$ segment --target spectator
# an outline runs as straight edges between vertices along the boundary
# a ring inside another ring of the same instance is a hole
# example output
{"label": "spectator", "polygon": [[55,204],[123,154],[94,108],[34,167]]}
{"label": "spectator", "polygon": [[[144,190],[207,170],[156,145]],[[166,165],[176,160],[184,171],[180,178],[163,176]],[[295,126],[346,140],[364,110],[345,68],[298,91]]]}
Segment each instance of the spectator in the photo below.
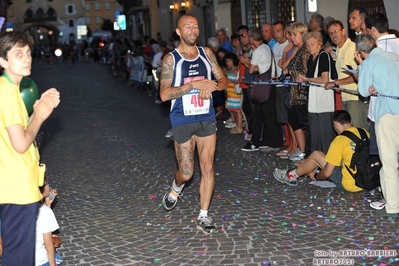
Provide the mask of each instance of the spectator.
{"label": "spectator", "polygon": [[162,62],[161,58],[163,54],[162,50],[158,44],[154,44],[150,47],[152,47],[152,53],[154,54],[153,58],[151,62],[152,68],[152,76],[153,76],[151,84],[152,92],[151,94],[154,99],[156,104],[162,104],[162,101],[160,100],[159,93],[159,81],[161,70],[161,66]]}
{"label": "spectator", "polygon": [[[381,48],[382,50],[398,54],[399,56],[399,39],[393,34],[389,34],[389,24],[388,20],[384,14],[380,13],[373,13],[366,16],[365,22],[367,30],[376,41],[377,46]],[[375,119],[374,114],[375,104],[378,97],[370,97],[368,117],[370,120],[370,154],[377,157],[379,153],[377,143],[375,129]],[[370,203],[370,207],[377,209],[381,209],[385,207],[386,202],[383,196],[380,200]]]}
{"label": "spectator", "polygon": [[[298,146],[297,151],[290,155],[289,159],[293,161],[299,161],[303,160],[305,156],[305,152],[309,152],[310,148],[309,149],[310,142],[309,137],[308,114],[307,103],[308,105],[308,87],[297,85],[290,85],[290,99],[288,103],[286,103],[288,110],[287,109],[289,124],[292,126]],[[308,30],[305,24],[299,22],[295,22],[290,25],[292,43],[299,49],[289,63],[287,68],[290,78],[295,81],[299,74],[306,75],[307,71],[307,62],[310,56],[310,55],[306,48],[306,44],[303,43],[303,35],[307,33]]]}
{"label": "spectator", "polygon": [[[276,104],[276,90],[272,88],[267,102],[262,104],[253,104],[253,126],[252,139],[240,150],[245,151],[256,151],[261,149],[264,152],[278,151],[281,146],[283,146],[282,137],[282,127],[277,123]],[[240,57],[240,60],[249,70],[250,75],[256,71],[260,74],[264,73],[270,69],[273,69],[274,63],[271,50],[269,46],[263,43],[261,31],[257,28],[253,28],[249,32],[251,46],[254,47],[253,55],[251,60],[244,57]]]}
{"label": "spectator", "polygon": [[226,30],[222,28],[217,31],[216,36],[218,40],[220,47],[225,49],[228,52],[233,52],[234,50],[232,45],[229,41],[226,32]]}
{"label": "spectator", "polygon": [[[24,104],[19,93],[19,85],[23,77],[30,75],[31,58],[30,52],[33,41],[30,36],[24,33],[12,32],[2,32],[0,36],[0,64],[5,73],[0,77],[0,127],[0,145],[1,149],[0,158],[1,162],[0,167],[0,211],[3,248],[2,265],[35,265],[35,239],[36,217],[41,197],[38,185],[43,185],[44,169],[38,165],[39,159],[38,151],[34,144],[35,138],[42,124],[59,104],[60,100],[60,93],[54,88],[45,91],[33,106],[33,115],[29,118]],[[15,184],[18,184],[19,193],[15,193]]]}
{"label": "spectator", "polygon": [[308,24],[309,30],[311,32],[319,32],[322,34],[323,44],[323,48],[328,41],[328,36],[325,31],[324,26],[324,18],[321,14],[317,13],[313,13],[311,16],[311,18]]}
{"label": "spectator", "polygon": [[[273,23],[272,30],[273,28],[273,35],[276,41],[276,43],[273,48],[274,59],[275,61],[277,78],[282,75],[282,67],[278,66],[278,62],[282,59],[285,47],[289,46],[289,42],[286,36],[285,23],[281,21],[276,21],[278,22]],[[288,141],[290,142],[289,146],[290,146],[295,142],[291,139],[295,138],[290,134],[293,131],[289,129],[288,122],[288,116],[286,107],[284,105],[284,101],[286,94],[286,87],[283,85],[276,85],[276,108],[277,120],[279,124],[283,125],[287,125],[286,129],[289,133],[290,136]],[[285,156],[288,152],[288,151],[292,149],[291,154],[295,151],[297,147],[295,147],[295,150],[290,147],[277,152],[277,155]]]}
{"label": "spectator", "polygon": [[274,38],[273,34],[272,25],[269,23],[267,23],[263,25],[261,31],[262,29],[262,33],[263,41],[265,41],[265,44],[269,45],[272,51],[275,44],[276,44],[276,40]]}
{"label": "spectator", "polygon": [[[335,134],[332,126],[332,115],[335,110],[334,99],[334,90],[326,90],[322,87],[318,87],[310,86],[308,96],[308,113],[310,137],[311,142],[310,147],[311,152],[318,150],[327,153],[329,146],[334,138]],[[308,32],[304,37],[307,49],[310,54],[307,64],[307,71],[306,76],[299,74],[296,79],[299,82],[309,82],[323,85],[333,78],[336,78],[335,62],[329,53],[323,51],[323,41],[321,33],[313,31],[314,32]]]}
{"label": "spectator", "polygon": [[[348,90],[357,91],[358,88],[353,76],[343,69],[349,66],[354,69],[357,69],[357,63],[354,58],[355,50],[355,43],[346,37],[346,32],[341,21],[336,20],[329,23],[327,27],[329,36],[337,47],[337,52],[336,67],[338,78],[331,82],[325,83],[325,88],[328,89],[334,87],[342,86]],[[342,109],[348,111],[352,118],[353,126],[363,128],[368,130],[369,127],[367,119],[368,108],[368,104],[360,100],[358,95],[345,92],[341,92],[342,104]]]}
{"label": "spectator", "polygon": [[331,54],[334,60],[336,60],[336,50],[334,46],[334,44],[331,40],[328,34],[327,33],[327,27],[328,23],[335,20],[333,17],[327,16],[329,17],[324,18],[323,23],[323,27],[324,33],[327,37],[327,41],[328,42],[324,43],[324,47],[323,47],[326,52]]}
{"label": "spectator", "polygon": [[399,106],[396,99],[378,96],[380,94],[398,97],[399,79],[399,55],[389,52],[384,51],[375,45],[375,41],[370,34],[364,34],[357,38],[356,45],[356,59],[360,63],[359,68],[359,92],[364,96],[377,93],[377,97],[374,110],[375,126],[379,155],[382,163],[382,167],[380,171],[380,179],[382,192],[386,201],[385,210],[383,209],[376,211],[376,215],[383,216],[399,217],[399,185],[398,172],[399,134]]}
{"label": "spectator", "polygon": [[225,63],[226,67],[225,69],[225,73],[229,81],[229,84],[226,90],[226,94],[227,98],[226,103],[226,108],[229,112],[231,117],[233,118],[232,121],[235,121],[234,125],[229,131],[230,134],[243,134],[242,119],[242,115],[241,111],[242,107],[242,94],[236,94],[234,90],[234,86],[237,80],[238,69],[238,65],[239,61],[237,55],[233,53],[227,53],[224,58]]}
{"label": "spectator", "polygon": [[35,265],[48,266],[53,266],[57,265],[56,260],[60,260],[60,256],[55,251],[55,247],[52,239],[58,237],[53,233],[60,228],[57,222],[56,218],[51,208],[51,205],[58,194],[56,190],[50,188],[49,182],[45,182],[44,186],[40,187],[40,191],[42,194],[43,198],[41,201],[41,205],[38,212],[36,226],[36,261]]}
{"label": "spectator", "polygon": [[231,41],[233,48],[233,54],[234,52],[237,56],[241,51],[240,38],[238,34],[236,33],[235,33],[231,35]]}
{"label": "spectator", "polygon": [[[246,124],[248,129],[245,133],[246,133],[244,139],[249,141],[251,139],[253,126],[252,111],[252,105],[249,98],[249,92],[248,88],[250,87],[249,83],[252,81],[252,77],[250,73],[248,68],[244,64],[240,62],[239,65],[240,79],[243,96],[242,110],[245,116]],[[251,59],[252,57],[252,50],[250,42],[249,43],[248,26],[243,25],[238,28],[238,33],[240,37],[240,43],[242,51],[238,56],[240,60],[241,57]]]}
{"label": "spectator", "polygon": [[[357,36],[363,34],[366,30],[365,19],[367,15],[367,11],[363,8],[359,7],[354,7],[349,10],[349,28],[354,31],[356,37]],[[352,38],[353,42],[355,38]]]}
{"label": "spectator", "polygon": [[[335,111],[332,120],[334,129],[338,134],[332,142],[326,154],[321,151],[313,151],[310,156],[304,160],[304,162],[294,170],[290,171],[281,169],[276,169],[273,174],[277,180],[290,186],[298,186],[297,178],[305,175],[309,176],[311,180],[326,180],[328,179],[334,183],[341,192],[357,192],[363,190],[355,185],[355,180],[347,170],[345,166],[350,164],[354,151],[352,142],[348,137],[339,135],[344,131],[350,131],[360,138],[360,134],[356,128],[352,126],[350,114],[343,110]],[[317,169],[321,169],[319,173],[316,173]]]}
{"label": "spectator", "polygon": [[[223,69],[224,64],[223,60],[224,56],[228,53],[226,50],[220,47],[218,39],[215,37],[210,37],[208,40],[208,46],[215,55],[216,58],[219,66]],[[212,94],[213,101],[213,105],[216,110],[216,118],[219,119],[223,119],[223,107],[225,103],[225,92],[223,91],[213,91]],[[236,121],[231,121],[234,122]]]}

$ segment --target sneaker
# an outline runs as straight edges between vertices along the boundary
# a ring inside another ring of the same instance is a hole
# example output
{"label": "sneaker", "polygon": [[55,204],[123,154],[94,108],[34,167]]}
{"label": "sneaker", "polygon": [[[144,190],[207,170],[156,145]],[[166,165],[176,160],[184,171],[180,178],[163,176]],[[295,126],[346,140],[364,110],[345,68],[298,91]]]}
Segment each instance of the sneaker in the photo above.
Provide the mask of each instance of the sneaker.
{"label": "sneaker", "polygon": [[240,149],[243,151],[249,152],[253,151],[257,151],[259,150],[259,146],[254,145],[252,142],[248,142],[243,148]]}
{"label": "sneaker", "polygon": [[202,216],[198,218],[197,223],[197,229],[201,230],[206,234],[218,233],[217,232],[217,230],[213,222],[212,218],[208,217],[206,217]]}
{"label": "sneaker", "polygon": [[232,119],[230,118],[222,122],[225,124],[231,124],[232,123]]}
{"label": "sneaker", "polygon": [[304,159],[305,155],[305,153],[303,152],[298,148],[296,152],[295,152],[289,156],[289,160],[294,161],[298,161]]}
{"label": "sneaker", "polygon": [[225,128],[232,128],[236,127],[236,123],[234,122],[230,123],[226,123],[225,125]]}
{"label": "sneaker", "polygon": [[273,148],[269,146],[265,146],[267,147],[263,147],[258,150],[261,152],[269,153],[271,152],[275,152],[280,150],[280,148]]}
{"label": "sneaker", "polygon": [[298,185],[297,178],[293,177],[294,178],[289,178],[288,175],[289,170],[277,169],[276,168],[274,172],[273,173],[273,177],[274,175],[275,179],[282,183],[284,183],[290,186],[296,186]]}
{"label": "sneaker", "polygon": [[379,199],[381,200],[375,201],[370,203],[370,207],[374,208],[372,209],[380,210],[384,208],[386,204],[386,202],[384,198]]}
{"label": "sneaker", "polygon": [[169,129],[165,135],[166,138],[171,138],[173,135],[172,129],[170,129],[170,131]]}
{"label": "sneaker", "polygon": [[181,192],[177,192],[173,189],[171,189],[171,191],[166,193],[163,198],[162,203],[163,207],[166,211],[170,211],[175,208],[175,207],[177,204],[178,198],[182,196],[182,194]]}

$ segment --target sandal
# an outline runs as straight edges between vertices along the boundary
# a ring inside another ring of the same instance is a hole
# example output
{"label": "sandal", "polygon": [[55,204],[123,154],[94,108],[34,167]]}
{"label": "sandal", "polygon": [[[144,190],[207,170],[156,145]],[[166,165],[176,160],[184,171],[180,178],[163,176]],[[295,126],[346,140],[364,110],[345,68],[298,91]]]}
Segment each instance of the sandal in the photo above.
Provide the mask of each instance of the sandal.
{"label": "sandal", "polygon": [[243,130],[238,129],[240,128],[235,127],[233,129],[232,127],[229,131],[230,134],[242,134],[243,132]]}
{"label": "sandal", "polygon": [[283,156],[288,154],[288,150],[281,150],[275,154],[278,156]]}

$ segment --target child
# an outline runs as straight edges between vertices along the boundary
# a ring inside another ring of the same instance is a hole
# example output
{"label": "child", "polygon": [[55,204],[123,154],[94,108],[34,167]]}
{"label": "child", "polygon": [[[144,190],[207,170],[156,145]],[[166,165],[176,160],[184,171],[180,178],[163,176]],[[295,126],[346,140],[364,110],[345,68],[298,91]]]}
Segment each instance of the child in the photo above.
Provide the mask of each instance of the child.
{"label": "child", "polygon": [[39,209],[37,218],[36,231],[36,266],[56,266],[56,256],[55,249],[53,241],[53,232],[59,229],[59,225],[51,208],[50,208],[52,203],[57,195],[57,191],[50,189],[49,182],[45,182],[44,186],[40,187],[40,191],[43,195],[42,204]]}
{"label": "child", "polygon": [[235,123],[229,131],[230,134],[243,134],[242,121],[243,120],[242,113],[242,94],[236,94],[234,90],[234,86],[237,79],[238,67],[239,60],[236,54],[232,53],[227,53],[224,57],[226,68],[226,75],[229,81],[228,89],[226,89],[227,93],[226,109],[229,111],[232,117],[232,121],[235,121]]}
{"label": "child", "polygon": [[[27,34],[15,32],[2,32],[0,36],[0,65],[4,70],[4,74],[0,78],[0,191],[0,213],[3,250],[2,259],[3,265],[35,265],[35,242],[36,216],[42,196],[38,188],[40,184],[39,177],[40,177],[39,156],[37,149],[34,144],[34,140],[39,131],[41,125],[58,105],[60,101],[60,94],[55,88],[51,88],[42,94],[39,100],[34,103],[32,116],[28,116],[27,110],[21,97],[19,85],[23,77],[31,75],[31,65],[32,61],[31,54],[32,38]],[[16,184],[18,184],[18,193],[14,193]]]}

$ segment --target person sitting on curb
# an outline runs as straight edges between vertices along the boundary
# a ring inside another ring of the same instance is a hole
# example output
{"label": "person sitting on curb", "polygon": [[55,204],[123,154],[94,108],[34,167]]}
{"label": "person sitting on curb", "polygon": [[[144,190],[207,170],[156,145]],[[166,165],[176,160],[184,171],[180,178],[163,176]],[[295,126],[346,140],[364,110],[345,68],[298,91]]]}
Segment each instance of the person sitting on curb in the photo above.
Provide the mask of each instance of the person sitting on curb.
{"label": "person sitting on curb", "polygon": [[[355,180],[343,165],[350,165],[351,160],[355,149],[355,145],[348,137],[340,135],[343,131],[349,131],[360,137],[358,129],[352,126],[351,115],[346,111],[340,110],[334,112],[332,119],[334,129],[339,135],[336,136],[330,145],[327,154],[317,150],[311,153],[309,157],[298,167],[292,171],[281,169],[276,169],[273,174],[276,179],[291,186],[298,186],[297,178],[307,174],[311,180],[326,180],[328,179],[336,185],[341,192],[357,192],[362,191],[362,188],[355,186]],[[322,170],[318,173],[314,173],[318,166]],[[366,131],[367,137],[370,134]]]}
{"label": "person sitting on curb", "polygon": [[58,236],[52,233],[60,228],[59,227],[56,218],[51,208],[53,202],[58,193],[56,189],[50,189],[50,182],[46,182],[43,186],[39,188],[43,196],[42,203],[39,209],[37,217],[36,230],[36,256],[35,254],[36,261],[35,265],[48,266],[54,266],[60,264],[61,258],[58,253],[55,252],[55,248],[57,248],[61,243],[56,243],[57,239],[59,240]]}

